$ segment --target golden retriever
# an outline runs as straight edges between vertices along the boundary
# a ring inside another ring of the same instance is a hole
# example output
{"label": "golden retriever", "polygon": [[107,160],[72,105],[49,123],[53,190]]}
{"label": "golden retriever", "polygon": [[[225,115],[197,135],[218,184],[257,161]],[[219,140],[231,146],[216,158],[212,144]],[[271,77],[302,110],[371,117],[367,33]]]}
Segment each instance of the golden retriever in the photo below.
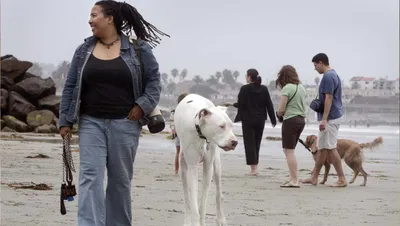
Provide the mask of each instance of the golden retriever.
{"label": "golden retriever", "polygon": [[[363,168],[362,163],[364,160],[363,149],[368,148],[372,149],[383,143],[383,137],[379,137],[371,142],[367,143],[358,143],[352,140],[346,139],[338,139],[337,144],[337,150],[340,156],[345,162],[354,172],[353,178],[348,182],[353,184],[360,171],[363,176],[364,180],[361,186],[366,186],[367,178],[367,174]],[[318,153],[317,143],[318,137],[314,135],[310,135],[306,137],[306,142],[304,142],[304,146],[310,150],[313,156],[315,162],[317,157]],[[325,168],[324,177],[320,184],[324,184],[327,180],[328,175],[330,168],[330,164],[326,161],[324,164]]]}

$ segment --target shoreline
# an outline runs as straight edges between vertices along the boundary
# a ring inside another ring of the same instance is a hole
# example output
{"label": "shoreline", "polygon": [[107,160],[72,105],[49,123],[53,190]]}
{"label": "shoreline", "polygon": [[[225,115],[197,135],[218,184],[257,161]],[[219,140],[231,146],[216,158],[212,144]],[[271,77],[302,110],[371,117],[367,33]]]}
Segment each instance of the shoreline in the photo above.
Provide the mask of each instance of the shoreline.
{"label": "shoreline", "polygon": [[[296,190],[278,187],[288,176],[288,170],[284,156],[279,149],[280,141],[262,141],[265,151],[260,157],[260,175],[256,177],[244,176],[249,169],[246,165],[242,148],[230,153],[221,151],[222,171],[222,186],[224,197],[224,209],[229,225],[236,226],[245,225],[254,226],[277,225],[351,225],[355,226],[376,225],[394,226],[399,224],[400,205],[394,200],[400,198],[400,173],[398,159],[389,162],[384,160],[386,149],[398,148],[398,144],[388,140],[377,152],[382,156],[372,160],[366,151],[366,160],[363,165],[369,175],[366,187],[360,187],[363,178],[359,176],[355,182],[346,188],[332,188],[322,185],[315,186],[303,185]],[[61,143],[49,140],[61,141],[58,135],[52,136],[30,134],[25,136],[37,141],[17,140],[2,140],[1,175],[1,210],[2,226],[32,226],[36,225],[47,226],[76,225],[77,199],[80,191],[74,201],[65,203],[68,215],[62,216],[59,211],[59,188],[61,181]],[[165,133],[155,135],[145,135],[141,138],[134,166],[134,176],[132,185],[133,225],[150,226],[160,226],[183,225],[183,194],[179,175],[173,174],[174,142],[165,138]],[[312,157],[304,150],[299,150],[297,155],[299,179],[308,177],[313,166]],[[25,182],[43,183],[54,186],[53,190],[43,191],[9,188],[6,183]],[[212,183],[208,198],[207,215],[207,225],[215,225],[215,185]],[[74,182],[76,185],[79,171],[79,152],[72,152],[77,171],[74,175]],[[29,159],[25,157],[44,153],[51,158],[42,159]],[[349,181],[353,173],[348,166],[344,164],[345,176]],[[332,184],[336,178],[333,168],[327,183]],[[202,170],[199,166],[199,181],[201,181]],[[76,149],[78,145],[72,145],[72,149]],[[322,179],[323,169],[319,178]]]}

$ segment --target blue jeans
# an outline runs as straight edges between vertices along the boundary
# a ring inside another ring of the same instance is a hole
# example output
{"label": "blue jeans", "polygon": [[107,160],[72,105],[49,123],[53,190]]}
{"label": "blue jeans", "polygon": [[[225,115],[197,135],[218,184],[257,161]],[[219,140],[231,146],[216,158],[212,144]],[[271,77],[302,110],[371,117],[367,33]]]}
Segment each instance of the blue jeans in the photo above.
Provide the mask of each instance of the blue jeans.
{"label": "blue jeans", "polygon": [[[78,226],[131,226],[132,219],[131,202],[131,182],[133,174],[133,166],[141,130],[141,127],[138,121],[131,121],[127,119],[101,119],[84,115],[80,117],[79,130],[80,166],[78,194]],[[107,168],[107,177],[108,181],[107,186],[106,193],[104,193],[104,176],[105,168]]]}

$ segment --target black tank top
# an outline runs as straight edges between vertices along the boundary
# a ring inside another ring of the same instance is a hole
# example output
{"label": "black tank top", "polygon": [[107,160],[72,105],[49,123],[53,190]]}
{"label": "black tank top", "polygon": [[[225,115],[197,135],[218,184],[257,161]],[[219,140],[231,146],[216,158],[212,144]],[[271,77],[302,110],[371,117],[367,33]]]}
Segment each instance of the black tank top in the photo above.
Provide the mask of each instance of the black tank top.
{"label": "black tank top", "polygon": [[82,79],[81,109],[80,112],[88,115],[94,117],[108,119],[118,119],[127,117],[134,104],[134,99],[132,79],[131,73],[129,68],[122,58],[121,56],[111,60],[102,60],[97,58],[91,54],[83,70]]}

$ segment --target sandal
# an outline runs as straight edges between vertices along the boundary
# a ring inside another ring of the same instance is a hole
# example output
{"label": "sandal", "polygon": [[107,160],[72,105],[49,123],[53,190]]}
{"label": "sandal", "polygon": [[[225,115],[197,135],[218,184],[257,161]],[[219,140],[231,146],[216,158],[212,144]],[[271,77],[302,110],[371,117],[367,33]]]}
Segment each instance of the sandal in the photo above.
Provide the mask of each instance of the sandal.
{"label": "sandal", "polygon": [[285,183],[284,183],[279,187],[284,188],[300,188],[300,187],[297,183],[297,185],[292,183],[289,181]]}

